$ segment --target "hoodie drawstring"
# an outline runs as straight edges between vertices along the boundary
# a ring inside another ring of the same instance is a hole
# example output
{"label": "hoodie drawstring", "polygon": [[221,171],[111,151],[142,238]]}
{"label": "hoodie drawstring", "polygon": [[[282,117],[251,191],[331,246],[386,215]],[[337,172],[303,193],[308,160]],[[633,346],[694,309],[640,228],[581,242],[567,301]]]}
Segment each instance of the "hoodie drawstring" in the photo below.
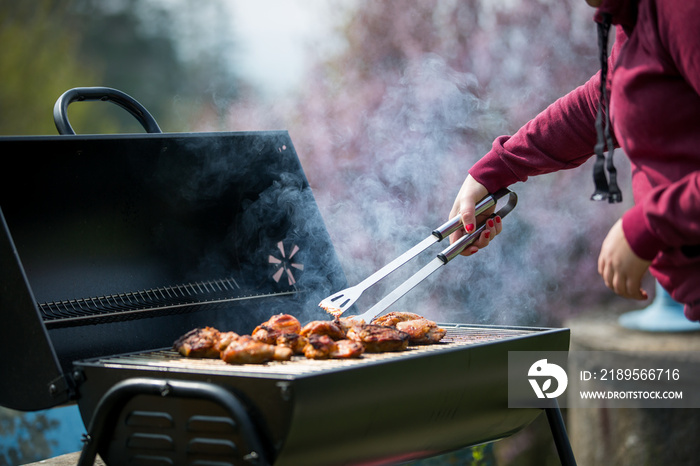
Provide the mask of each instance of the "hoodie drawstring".
{"label": "hoodie drawstring", "polygon": [[[596,156],[593,176],[595,184],[595,191],[590,199],[598,201],[607,199],[609,203],[622,202],[622,195],[617,183],[617,173],[613,163],[614,145],[611,133],[611,125],[607,91],[608,57],[607,51],[609,34],[611,23],[611,15],[602,12],[601,19],[597,24],[598,38],[601,66],[600,89],[600,97],[595,124],[597,136],[597,142],[594,149]],[[605,152],[606,144],[609,153],[606,161]]]}

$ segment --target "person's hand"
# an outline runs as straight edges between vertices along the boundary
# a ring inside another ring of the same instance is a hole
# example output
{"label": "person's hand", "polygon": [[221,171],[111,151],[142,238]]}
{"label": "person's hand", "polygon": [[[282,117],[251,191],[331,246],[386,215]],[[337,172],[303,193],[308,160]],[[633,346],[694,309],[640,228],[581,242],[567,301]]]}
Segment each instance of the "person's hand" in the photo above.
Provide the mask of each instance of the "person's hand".
{"label": "person's hand", "polygon": [[639,258],[632,250],[627,241],[622,228],[622,220],[620,219],[613,226],[603,242],[598,261],[598,272],[602,277],[607,287],[622,297],[633,299],[643,300],[648,298],[647,292],[641,288],[641,281],[651,262]]}
{"label": "person's hand", "polygon": [[[453,243],[466,234],[474,231],[478,225],[475,215],[475,205],[489,193],[486,188],[469,175],[468,175],[459,191],[451,210],[449,219],[461,214],[463,227],[459,229],[450,236],[450,243]],[[476,241],[462,251],[461,255],[470,255],[476,252],[481,248],[486,247],[493,238],[502,231],[502,226],[501,217],[486,220],[486,226]],[[492,213],[494,209],[494,207],[480,216],[481,222]]]}

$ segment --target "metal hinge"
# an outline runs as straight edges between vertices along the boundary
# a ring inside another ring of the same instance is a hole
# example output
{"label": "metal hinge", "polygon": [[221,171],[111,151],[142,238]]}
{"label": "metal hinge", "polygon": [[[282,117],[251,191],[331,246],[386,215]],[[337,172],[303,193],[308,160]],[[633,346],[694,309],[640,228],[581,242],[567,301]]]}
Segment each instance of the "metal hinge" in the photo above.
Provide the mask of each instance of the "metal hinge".
{"label": "metal hinge", "polygon": [[48,383],[48,390],[51,397],[55,398],[64,397],[67,399],[71,397],[74,392],[73,387],[73,381],[63,373],[59,376]]}

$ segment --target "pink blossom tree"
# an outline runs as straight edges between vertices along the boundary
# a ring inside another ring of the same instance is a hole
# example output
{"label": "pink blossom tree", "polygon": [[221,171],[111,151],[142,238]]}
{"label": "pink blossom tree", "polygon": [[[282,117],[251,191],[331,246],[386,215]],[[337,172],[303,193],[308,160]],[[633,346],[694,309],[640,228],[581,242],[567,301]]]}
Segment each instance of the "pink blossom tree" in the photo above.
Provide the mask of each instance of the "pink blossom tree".
{"label": "pink blossom tree", "polygon": [[[598,69],[593,11],[579,0],[564,1],[524,0],[505,2],[470,0],[371,1],[360,0],[338,32],[347,44],[341,52],[315,64],[307,78],[304,91],[293,99],[260,109],[251,101],[236,104],[229,115],[232,122],[254,121],[257,126],[288,127],[351,285],[356,283],[407,249],[447,219],[454,197],[470,166],[488,151],[495,136],[511,133],[561,95],[588,80]],[[556,324],[570,314],[603,305],[614,299],[597,275],[597,257],[604,234],[627,207],[590,202],[593,188],[590,163],[578,169],[540,177],[512,187],[520,196],[519,206],[505,221],[504,233],[485,250],[470,258],[457,258],[391,308],[418,311],[441,321],[521,324]],[[380,286],[364,295],[358,306],[363,310],[388,290]],[[620,154],[617,159],[623,186],[628,186],[629,171]],[[407,275],[399,273],[387,280],[391,286]],[[412,272],[428,258],[413,263]]]}

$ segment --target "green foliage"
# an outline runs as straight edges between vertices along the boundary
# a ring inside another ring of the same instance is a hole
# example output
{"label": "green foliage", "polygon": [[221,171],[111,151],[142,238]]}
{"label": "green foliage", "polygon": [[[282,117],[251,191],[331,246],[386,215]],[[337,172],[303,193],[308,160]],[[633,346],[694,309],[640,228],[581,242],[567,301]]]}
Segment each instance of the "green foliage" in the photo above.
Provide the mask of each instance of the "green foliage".
{"label": "green foliage", "polygon": [[[143,104],[156,119],[164,131],[186,131],[201,112],[222,113],[235,96],[238,82],[222,55],[231,45],[224,34],[217,34],[218,40],[206,50],[196,35],[188,43],[183,40],[182,24],[189,24],[198,31],[208,31],[218,21],[217,33],[222,31],[227,20],[223,0],[213,1],[204,5],[188,0],[167,3],[144,0],[116,0],[108,2],[93,0],[19,2],[0,0],[0,36],[3,46],[0,50],[0,68],[3,74],[3,85],[0,89],[0,135],[57,134],[52,117],[53,104],[62,93],[73,87],[103,86],[116,88],[127,93]],[[69,120],[77,133],[144,132],[136,120],[118,106],[98,102],[72,104],[69,108]],[[182,50],[188,48],[197,51],[187,54]]]}
{"label": "green foliage", "polygon": [[[79,79],[91,81],[98,79],[97,75],[81,66],[77,57],[78,39],[70,28],[64,27],[65,13],[53,0],[45,0],[38,2],[17,2],[10,0],[0,0],[0,43],[4,44],[0,51],[0,67],[3,77],[3,84],[0,88],[0,134],[11,135],[56,134],[52,113],[54,101],[66,90],[75,86]],[[87,118],[84,111],[79,110],[73,114],[73,121],[79,124]],[[106,132],[115,128],[109,122],[105,122],[99,129]]]}

